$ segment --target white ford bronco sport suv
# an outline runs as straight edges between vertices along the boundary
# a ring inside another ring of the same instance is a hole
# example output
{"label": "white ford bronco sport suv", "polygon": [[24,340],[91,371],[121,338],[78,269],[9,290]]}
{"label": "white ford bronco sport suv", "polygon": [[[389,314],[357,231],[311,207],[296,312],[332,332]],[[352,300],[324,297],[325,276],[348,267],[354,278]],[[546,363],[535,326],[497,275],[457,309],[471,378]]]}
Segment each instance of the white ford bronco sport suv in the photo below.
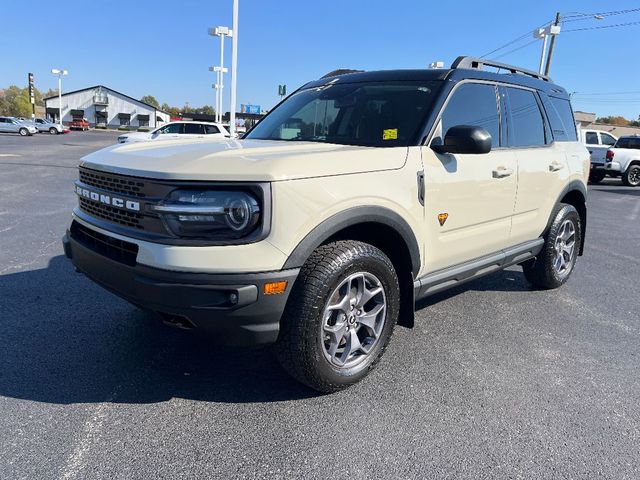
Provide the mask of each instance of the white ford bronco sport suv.
{"label": "white ford bronco sport suv", "polygon": [[[282,102],[240,140],[141,143],[113,145],[82,158],[75,189],[79,202],[64,241],[65,252],[79,271],[131,303],[160,314],[167,321],[185,328],[198,328],[227,343],[276,343],[276,354],[286,370],[302,382],[324,393],[339,390],[361,380],[382,356],[396,323],[412,327],[415,302],[424,296],[518,263],[529,281],[539,288],[557,288],[568,279],[584,244],[589,153],[578,140],[567,91],[534,72],[463,56],[448,69],[359,72],[326,77],[306,84]],[[502,69],[508,73],[490,73],[485,66]]]}

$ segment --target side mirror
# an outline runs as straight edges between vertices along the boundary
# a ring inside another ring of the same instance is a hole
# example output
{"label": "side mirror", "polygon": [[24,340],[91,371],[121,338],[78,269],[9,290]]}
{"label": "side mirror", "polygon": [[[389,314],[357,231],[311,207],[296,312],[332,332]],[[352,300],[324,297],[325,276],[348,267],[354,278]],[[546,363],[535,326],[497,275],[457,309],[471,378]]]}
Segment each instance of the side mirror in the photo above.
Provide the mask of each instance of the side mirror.
{"label": "side mirror", "polygon": [[431,148],[438,153],[467,154],[485,154],[491,152],[492,138],[488,131],[478,126],[460,125],[450,128],[446,133],[443,145],[432,145]]}

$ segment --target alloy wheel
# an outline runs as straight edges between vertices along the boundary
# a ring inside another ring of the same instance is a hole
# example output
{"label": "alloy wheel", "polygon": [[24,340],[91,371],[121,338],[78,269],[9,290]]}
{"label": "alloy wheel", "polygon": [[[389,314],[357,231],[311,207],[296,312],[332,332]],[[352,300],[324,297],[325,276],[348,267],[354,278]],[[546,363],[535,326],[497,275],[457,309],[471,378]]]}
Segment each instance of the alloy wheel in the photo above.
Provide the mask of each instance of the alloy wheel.
{"label": "alloy wheel", "polygon": [[384,288],[380,280],[374,275],[368,272],[359,272],[351,275],[342,281],[330,296],[323,313],[322,329],[321,333],[322,337],[323,351],[325,357],[333,366],[345,369],[350,368],[363,362],[379,342],[385,324],[387,300]]}

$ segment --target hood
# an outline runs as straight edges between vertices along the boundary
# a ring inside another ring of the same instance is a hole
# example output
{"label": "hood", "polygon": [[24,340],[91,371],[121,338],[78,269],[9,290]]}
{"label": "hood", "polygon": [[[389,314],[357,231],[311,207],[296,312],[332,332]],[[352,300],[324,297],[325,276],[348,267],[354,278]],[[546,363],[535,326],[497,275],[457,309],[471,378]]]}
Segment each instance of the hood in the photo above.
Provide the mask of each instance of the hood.
{"label": "hood", "polygon": [[88,168],[126,175],[160,179],[180,180],[237,181],[276,181],[397,169],[404,165],[408,151],[408,147],[367,147],[317,143],[261,140],[205,139],[193,139],[187,142],[183,140],[171,141],[116,144],[83,157],[80,165]]}

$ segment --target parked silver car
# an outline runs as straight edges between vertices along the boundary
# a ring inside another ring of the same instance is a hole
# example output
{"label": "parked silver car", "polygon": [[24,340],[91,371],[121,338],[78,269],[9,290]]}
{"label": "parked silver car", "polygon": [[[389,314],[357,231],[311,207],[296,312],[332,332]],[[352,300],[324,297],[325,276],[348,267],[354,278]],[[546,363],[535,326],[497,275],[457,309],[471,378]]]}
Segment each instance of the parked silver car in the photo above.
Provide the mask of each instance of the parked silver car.
{"label": "parked silver car", "polygon": [[56,134],[60,134],[64,133],[62,128],[59,124],[51,122],[50,120],[41,118],[35,118],[35,125],[39,132],[47,132],[53,135]]}
{"label": "parked silver car", "polygon": [[12,117],[0,117],[0,132],[7,133],[18,133],[22,136],[28,136],[33,134],[38,133],[38,129],[34,124],[30,123],[25,123],[18,120]]}

